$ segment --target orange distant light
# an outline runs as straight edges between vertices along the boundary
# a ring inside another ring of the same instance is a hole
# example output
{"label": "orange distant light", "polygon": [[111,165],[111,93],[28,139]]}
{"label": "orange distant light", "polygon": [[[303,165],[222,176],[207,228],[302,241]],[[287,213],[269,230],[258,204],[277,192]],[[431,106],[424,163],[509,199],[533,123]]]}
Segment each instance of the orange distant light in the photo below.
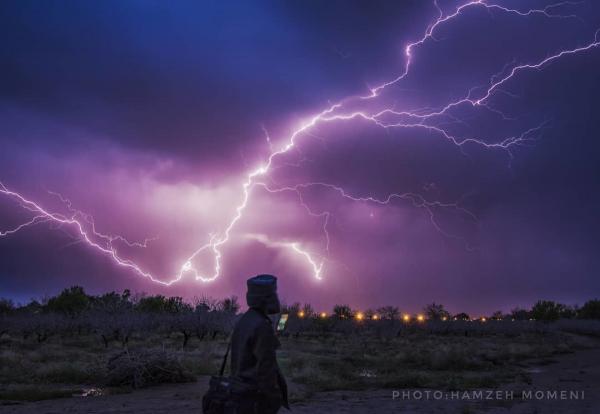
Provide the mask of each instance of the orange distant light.
{"label": "orange distant light", "polygon": [[304,311],[300,311],[298,314],[299,317],[302,318],[306,315],[305,314]]}
{"label": "orange distant light", "polygon": [[321,312],[320,315],[321,318],[326,318],[327,316],[328,315],[324,312]]}
{"label": "orange distant light", "polygon": [[375,313],[372,317],[373,320],[378,320],[379,318],[380,317],[376,314]]}
{"label": "orange distant light", "polygon": [[406,314],[404,314],[402,318],[403,320],[403,321],[407,322],[410,321],[410,315]]}
{"label": "orange distant light", "polygon": [[486,318],[484,317],[482,317],[481,320],[482,322],[486,322]]}
{"label": "orange distant light", "polygon": [[443,321],[447,321],[448,318],[445,316],[443,317],[442,318]]}
{"label": "orange distant light", "polygon": [[419,314],[418,316],[417,314],[417,319],[419,322],[423,322],[425,319],[423,315]]}
{"label": "orange distant light", "polygon": [[362,312],[358,312],[355,316],[358,321],[359,319],[359,321],[364,319],[364,314]]}

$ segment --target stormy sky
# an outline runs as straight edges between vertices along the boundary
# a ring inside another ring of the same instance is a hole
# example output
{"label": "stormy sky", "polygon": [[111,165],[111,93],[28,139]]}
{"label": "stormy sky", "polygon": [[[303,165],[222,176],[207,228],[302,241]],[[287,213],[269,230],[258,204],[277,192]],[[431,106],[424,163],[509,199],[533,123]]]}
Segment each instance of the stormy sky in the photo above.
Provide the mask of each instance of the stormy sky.
{"label": "stormy sky", "polygon": [[[600,293],[600,193],[600,119],[597,102],[600,91],[599,5],[594,2],[568,3],[501,1],[467,5],[465,1],[333,1],[126,1],[4,1],[0,6],[0,183],[0,295],[22,301],[51,294],[75,283],[94,293],[126,289],[186,297],[243,295],[245,278],[261,272],[278,275],[281,294],[286,301],[307,301],[322,309],[341,302],[360,307],[392,304],[411,312],[432,301],[444,303],[450,311],[489,312],[548,299],[580,304]],[[214,276],[216,245],[220,257],[217,278],[206,284],[194,275]],[[202,246],[209,245],[189,262],[195,272],[181,272],[182,266]],[[32,201],[52,217],[45,216],[22,199]],[[114,251],[121,263],[94,245]],[[268,170],[249,179],[248,175],[262,166]],[[157,282],[122,263],[132,264]]]}

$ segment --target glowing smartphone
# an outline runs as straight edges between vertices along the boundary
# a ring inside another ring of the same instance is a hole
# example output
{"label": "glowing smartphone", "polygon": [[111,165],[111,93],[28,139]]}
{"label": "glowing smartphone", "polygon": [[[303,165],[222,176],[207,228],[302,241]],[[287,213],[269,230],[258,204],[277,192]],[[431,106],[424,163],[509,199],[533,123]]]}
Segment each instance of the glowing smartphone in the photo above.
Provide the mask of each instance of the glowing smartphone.
{"label": "glowing smartphone", "polygon": [[277,331],[283,331],[287,322],[288,318],[288,314],[282,314],[279,319],[277,327]]}

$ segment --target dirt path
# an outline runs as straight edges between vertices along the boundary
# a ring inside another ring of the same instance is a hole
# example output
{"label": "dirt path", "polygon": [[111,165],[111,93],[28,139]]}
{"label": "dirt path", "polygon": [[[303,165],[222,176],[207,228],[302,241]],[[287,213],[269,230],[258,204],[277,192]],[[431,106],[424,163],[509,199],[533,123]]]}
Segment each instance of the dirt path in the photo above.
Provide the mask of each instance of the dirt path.
{"label": "dirt path", "polygon": [[[530,361],[526,367],[531,377],[531,384],[524,383],[512,384],[502,387],[500,391],[514,391],[514,399],[467,401],[445,396],[437,400],[433,398],[416,400],[414,394],[410,399],[392,398],[392,390],[349,392],[341,391],[315,394],[307,401],[294,404],[292,413],[301,414],[327,413],[332,414],[353,413],[357,414],[378,413],[483,413],[493,414],[508,413],[522,414],[529,413],[561,413],[594,414],[600,412],[600,347],[556,357],[553,363],[546,361]],[[108,413],[201,414],[201,397],[207,387],[207,379],[203,378],[198,383],[162,386],[120,395],[52,400],[12,405],[0,405],[0,414],[39,414],[86,413],[93,414]],[[580,400],[545,399],[524,401],[518,396],[522,390],[578,390]]]}

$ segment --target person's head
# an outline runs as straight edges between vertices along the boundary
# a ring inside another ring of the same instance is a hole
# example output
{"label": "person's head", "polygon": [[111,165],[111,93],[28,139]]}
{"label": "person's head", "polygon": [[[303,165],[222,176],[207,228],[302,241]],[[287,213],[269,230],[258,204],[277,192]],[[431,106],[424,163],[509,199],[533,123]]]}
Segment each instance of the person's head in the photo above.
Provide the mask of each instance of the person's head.
{"label": "person's head", "polygon": [[274,314],[280,312],[280,303],[277,294],[277,279],[274,275],[261,274],[247,280],[247,294],[246,296],[248,307],[258,309],[267,314]]}

